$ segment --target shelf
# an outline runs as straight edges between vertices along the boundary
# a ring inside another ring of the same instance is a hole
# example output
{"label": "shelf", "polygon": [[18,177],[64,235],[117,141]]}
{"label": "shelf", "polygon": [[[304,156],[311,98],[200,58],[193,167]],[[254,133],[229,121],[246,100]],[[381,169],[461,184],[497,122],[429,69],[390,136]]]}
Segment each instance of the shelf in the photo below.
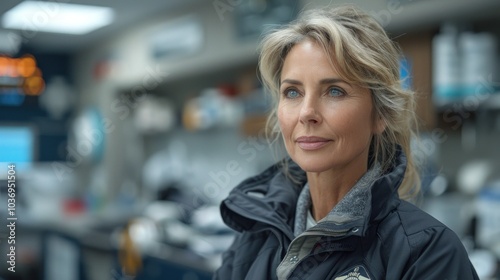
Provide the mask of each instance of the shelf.
{"label": "shelf", "polygon": [[441,103],[441,104],[435,104],[436,112],[441,113],[445,113],[451,111],[455,112],[460,111],[468,112],[481,111],[489,111],[500,110],[500,91],[496,91],[493,93],[486,93],[467,96],[461,97],[455,100]]}

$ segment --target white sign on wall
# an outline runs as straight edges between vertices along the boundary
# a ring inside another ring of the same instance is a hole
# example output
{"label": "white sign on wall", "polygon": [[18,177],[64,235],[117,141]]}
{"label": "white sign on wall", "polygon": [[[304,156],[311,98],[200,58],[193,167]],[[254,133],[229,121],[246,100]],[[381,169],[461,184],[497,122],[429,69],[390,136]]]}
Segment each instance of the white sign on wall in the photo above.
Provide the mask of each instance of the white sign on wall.
{"label": "white sign on wall", "polygon": [[189,56],[200,51],[203,45],[204,38],[203,27],[200,19],[192,14],[163,24],[154,30],[149,41],[152,56],[154,59],[177,58]]}

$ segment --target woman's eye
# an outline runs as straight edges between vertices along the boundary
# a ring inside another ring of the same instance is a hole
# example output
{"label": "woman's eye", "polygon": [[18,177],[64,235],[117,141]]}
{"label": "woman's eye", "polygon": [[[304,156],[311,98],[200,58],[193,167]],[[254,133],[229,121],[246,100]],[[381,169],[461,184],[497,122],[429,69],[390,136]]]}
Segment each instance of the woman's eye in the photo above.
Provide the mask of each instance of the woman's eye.
{"label": "woman's eye", "polygon": [[328,94],[333,97],[337,97],[342,96],[344,95],[344,91],[342,89],[335,87],[333,87],[328,89]]}
{"label": "woman's eye", "polygon": [[291,99],[299,97],[300,95],[296,90],[292,89],[287,89],[289,90],[286,90],[284,94],[286,98],[291,98]]}

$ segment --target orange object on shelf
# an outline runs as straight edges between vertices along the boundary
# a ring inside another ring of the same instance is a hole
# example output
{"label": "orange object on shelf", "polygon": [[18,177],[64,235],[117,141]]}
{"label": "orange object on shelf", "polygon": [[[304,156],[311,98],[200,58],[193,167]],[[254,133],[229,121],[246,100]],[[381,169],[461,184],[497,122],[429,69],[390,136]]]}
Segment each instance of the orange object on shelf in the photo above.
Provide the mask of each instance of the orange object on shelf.
{"label": "orange object on shelf", "polygon": [[19,58],[13,58],[5,56],[0,56],[0,88],[6,88],[13,89],[20,94],[35,96],[39,95],[45,90],[45,82],[42,76],[42,72],[37,66],[36,59],[31,55],[25,55]]}

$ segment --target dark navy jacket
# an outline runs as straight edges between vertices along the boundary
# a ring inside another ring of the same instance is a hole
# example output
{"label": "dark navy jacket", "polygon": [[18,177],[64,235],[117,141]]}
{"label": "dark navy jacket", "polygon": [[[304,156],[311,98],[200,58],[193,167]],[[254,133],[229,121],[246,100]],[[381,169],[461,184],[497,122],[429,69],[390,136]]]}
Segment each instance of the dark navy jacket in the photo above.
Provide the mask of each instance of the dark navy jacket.
{"label": "dark navy jacket", "polygon": [[[365,216],[344,223],[322,222],[295,238],[293,231],[296,203],[301,189],[305,181],[295,185],[283,173],[278,165],[272,166],[258,176],[247,179],[234,189],[221,205],[221,214],[226,224],[238,232],[235,241],[223,255],[223,264],[214,274],[214,279],[247,280],[278,279],[278,270],[280,270],[280,279],[449,279],[479,279],[468,258],[466,251],[456,234],[444,225],[409,202],[400,200],[397,191],[403,178],[406,167],[406,156],[399,152],[391,169],[375,181],[371,187],[371,198]],[[292,164],[291,172],[300,173],[305,180],[305,176],[298,166]]]}

